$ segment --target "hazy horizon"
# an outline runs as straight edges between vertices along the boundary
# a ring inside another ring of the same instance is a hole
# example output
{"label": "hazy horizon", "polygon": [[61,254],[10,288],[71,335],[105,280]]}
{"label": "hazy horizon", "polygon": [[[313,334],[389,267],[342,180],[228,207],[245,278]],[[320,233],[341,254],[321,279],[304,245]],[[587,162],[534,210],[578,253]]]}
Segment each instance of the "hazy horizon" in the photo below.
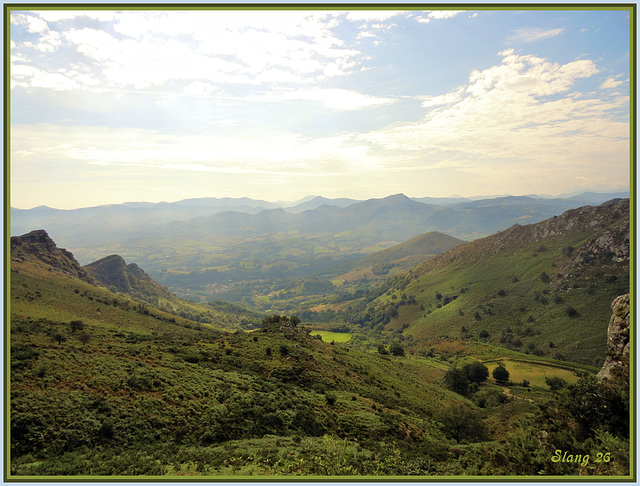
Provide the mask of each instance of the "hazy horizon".
{"label": "hazy horizon", "polygon": [[351,198],[348,196],[329,198],[320,194],[310,194],[294,200],[271,200],[254,198],[249,196],[231,197],[226,197],[206,196],[195,198],[186,198],[174,200],[147,201],[141,200],[135,200],[112,203],[101,204],[93,206],[67,207],[63,208],[50,206],[45,204],[27,208],[22,208],[11,205],[11,209],[28,210],[44,207],[59,210],[70,210],[122,205],[127,204],[172,204],[187,200],[208,199],[248,199],[256,201],[262,201],[283,206],[288,204],[295,205],[318,197],[322,197],[330,200],[339,199],[352,199],[362,201],[373,199],[382,199],[396,195],[404,195],[409,198],[414,199],[428,198],[445,199],[459,199],[477,200],[508,197],[538,197],[546,199],[558,199],[566,197],[572,197],[584,193],[606,194],[613,193],[630,192],[629,188],[616,189],[600,191],[596,190],[590,190],[552,195],[548,194],[498,194],[476,195],[463,195],[455,194],[447,196],[409,195],[402,193],[388,194],[384,196],[363,199]]}
{"label": "hazy horizon", "polygon": [[206,9],[176,11],[52,10],[23,10],[11,9],[10,205],[17,208],[50,207],[66,209],[132,202],[176,201],[204,197],[247,197],[268,201],[296,201],[310,194],[366,200],[401,193],[416,197],[447,197],[453,194],[495,195],[561,194],[587,192],[617,192],[629,189],[630,157],[630,21],[628,9],[586,8],[582,10],[435,10],[237,11]]}

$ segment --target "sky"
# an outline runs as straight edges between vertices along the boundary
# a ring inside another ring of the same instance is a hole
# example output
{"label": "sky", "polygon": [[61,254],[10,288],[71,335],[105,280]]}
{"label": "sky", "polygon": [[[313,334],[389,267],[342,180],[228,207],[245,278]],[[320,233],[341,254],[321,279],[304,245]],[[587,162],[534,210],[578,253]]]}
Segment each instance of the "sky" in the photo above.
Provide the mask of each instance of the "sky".
{"label": "sky", "polygon": [[63,209],[136,201],[172,201],[200,197],[242,197],[293,201],[309,195],[366,199],[401,193],[414,197],[550,194],[628,190],[630,166],[630,19],[629,10],[478,10],[395,11],[391,10],[128,10],[12,10],[10,16],[10,206],[26,209],[42,205]]}

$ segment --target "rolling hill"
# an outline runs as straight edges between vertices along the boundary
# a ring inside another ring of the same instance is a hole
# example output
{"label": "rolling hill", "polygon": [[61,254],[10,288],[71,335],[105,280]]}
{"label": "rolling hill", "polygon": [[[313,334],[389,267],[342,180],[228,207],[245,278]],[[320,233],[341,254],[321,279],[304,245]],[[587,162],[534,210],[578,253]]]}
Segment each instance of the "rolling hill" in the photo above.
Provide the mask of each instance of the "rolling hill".
{"label": "rolling hill", "polygon": [[429,232],[410,239],[404,242],[368,255],[355,261],[343,263],[337,266],[336,271],[346,272],[334,278],[340,280],[350,281],[357,280],[374,280],[405,272],[432,257],[463,243],[463,241],[438,232]]}
{"label": "rolling hill", "polygon": [[[10,371],[10,438],[6,477],[15,480],[53,479],[72,482],[81,476],[157,480],[199,475],[199,479],[235,476],[240,480],[258,477],[446,477],[515,475],[536,476],[629,475],[628,404],[619,382],[599,383],[587,367],[558,362],[479,340],[452,339],[428,350],[411,334],[423,325],[405,329],[406,337],[394,330],[369,332],[363,342],[363,329],[346,342],[331,344],[310,336],[310,330],[299,318],[276,315],[264,318],[258,330],[247,332],[224,321],[248,316],[241,308],[221,305],[212,308],[214,323],[202,323],[164,311],[161,306],[135,300],[138,278],[148,289],[151,283],[138,267],[114,256],[83,269],[68,251],[59,248],[45,232],[39,231],[12,239],[10,269],[10,339],[6,342]],[[609,230],[571,250],[577,281],[588,275],[577,275],[584,265],[622,264],[628,255],[618,240],[626,206],[613,204],[611,211],[587,212],[572,219],[575,231],[583,235],[587,220]],[[489,272],[501,245],[513,250],[534,237],[554,251],[549,236],[567,226],[549,224],[485,243]],[[610,451],[610,461],[600,464],[549,461],[555,450],[568,444],[584,452]],[[472,243],[455,247],[418,268],[406,285],[428,285],[435,268],[459,254],[460,262],[470,263],[459,249]],[[463,390],[449,377],[465,376],[469,365],[488,372]],[[503,382],[487,375],[502,361],[521,382]],[[554,392],[540,376],[555,378],[561,389]],[[119,292],[97,285],[95,277]],[[595,428],[591,416],[602,417]],[[470,284],[467,295],[476,294]]]}
{"label": "rolling hill", "polygon": [[435,257],[395,280],[388,291],[369,306],[368,312],[386,313],[390,318],[386,328],[399,329],[425,343],[456,338],[477,339],[481,334],[486,341],[530,353],[600,366],[605,356],[606,324],[613,298],[629,291],[629,200],[614,200],[596,207],[586,206],[536,224],[517,226],[491,236],[460,245]]}

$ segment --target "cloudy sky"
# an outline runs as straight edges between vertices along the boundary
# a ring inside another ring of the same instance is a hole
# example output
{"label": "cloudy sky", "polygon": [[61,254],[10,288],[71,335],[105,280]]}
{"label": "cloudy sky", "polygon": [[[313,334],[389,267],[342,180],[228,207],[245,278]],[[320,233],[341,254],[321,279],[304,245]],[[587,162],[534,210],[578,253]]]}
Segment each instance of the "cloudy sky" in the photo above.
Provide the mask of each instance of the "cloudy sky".
{"label": "cloudy sky", "polygon": [[61,209],[131,201],[174,201],[195,197],[248,197],[270,200],[296,200],[309,194],[362,199],[400,193],[413,196],[560,194],[588,190],[621,190],[629,187],[629,71],[630,16],[627,10],[478,11],[213,11],[75,11],[71,10],[11,11],[11,205],[22,209],[45,205]]}

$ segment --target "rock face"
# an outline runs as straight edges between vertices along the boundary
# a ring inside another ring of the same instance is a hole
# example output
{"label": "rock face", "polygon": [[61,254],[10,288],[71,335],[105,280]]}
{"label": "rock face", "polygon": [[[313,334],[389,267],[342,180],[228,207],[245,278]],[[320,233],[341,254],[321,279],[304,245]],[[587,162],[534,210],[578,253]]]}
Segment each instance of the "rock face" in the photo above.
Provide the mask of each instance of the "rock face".
{"label": "rock face", "polygon": [[41,229],[32,231],[22,236],[11,237],[10,241],[12,268],[26,261],[39,261],[40,265],[44,264],[49,267],[59,271],[69,276],[79,278],[90,283],[94,283],[87,271],[81,266],[70,252],[62,248],[58,248],[56,244],[49,236],[46,231]]}
{"label": "rock face", "polygon": [[169,290],[157,283],[150,277],[137,265],[133,263],[127,265],[122,257],[118,255],[111,255],[84,267],[92,277],[102,285],[109,287],[115,287],[119,292],[149,296],[164,297],[168,298],[172,296]]}
{"label": "rock face", "polygon": [[612,315],[608,329],[608,352],[605,361],[601,370],[597,375],[600,380],[612,378],[615,368],[621,368],[628,367],[629,339],[630,311],[630,295],[626,294],[620,296],[613,301],[612,306]]}

